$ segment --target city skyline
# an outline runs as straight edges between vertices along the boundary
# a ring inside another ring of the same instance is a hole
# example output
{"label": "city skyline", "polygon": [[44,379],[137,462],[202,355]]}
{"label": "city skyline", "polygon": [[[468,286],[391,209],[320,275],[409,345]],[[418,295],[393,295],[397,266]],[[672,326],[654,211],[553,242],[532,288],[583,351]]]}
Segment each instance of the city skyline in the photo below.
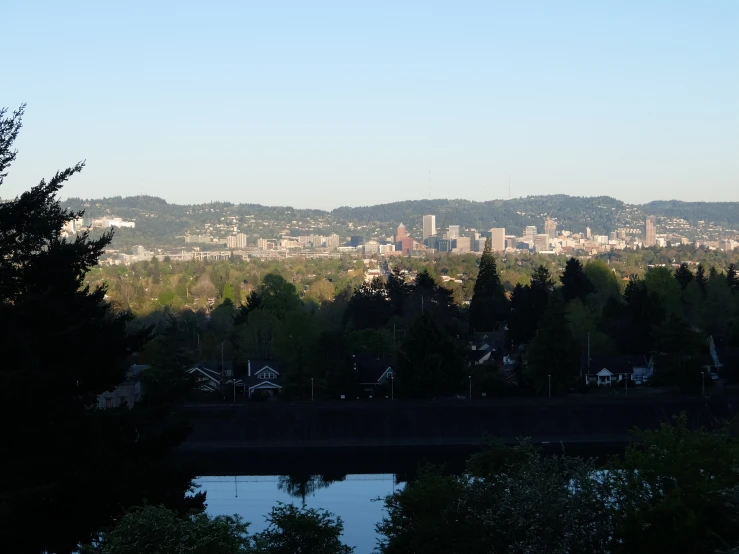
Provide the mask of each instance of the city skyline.
{"label": "city skyline", "polygon": [[558,192],[576,195],[615,194],[634,204],[654,199],[738,200],[739,107],[734,98],[739,82],[736,68],[738,3],[724,0],[705,5],[624,2],[617,5],[577,2],[568,5],[469,3],[465,10],[425,3],[355,5],[317,4],[254,5],[230,2],[217,6],[170,2],[99,6],[94,11],[77,2],[44,6],[12,0],[3,7],[8,24],[0,41],[14,54],[5,71],[3,104],[12,109],[28,101],[19,155],[0,193],[10,198],[77,160],[88,160],[85,171],[65,187],[64,196],[136,195],[145,192],[182,204],[221,200],[324,208],[367,204],[367,197],[403,199],[457,196],[486,200]]}

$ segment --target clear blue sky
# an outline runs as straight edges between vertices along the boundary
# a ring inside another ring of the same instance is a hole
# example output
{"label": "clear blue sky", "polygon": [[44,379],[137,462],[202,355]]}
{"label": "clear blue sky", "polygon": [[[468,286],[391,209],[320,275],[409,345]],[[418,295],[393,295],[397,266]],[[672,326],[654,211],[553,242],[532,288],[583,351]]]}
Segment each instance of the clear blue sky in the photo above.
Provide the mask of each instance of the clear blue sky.
{"label": "clear blue sky", "polygon": [[507,197],[510,172],[513,196],[537,194],[611,195],[630,202],[675,198],[686,200],[739,200],[739,1],[695,1],[387,2],[48,2],[5,0],[0,7],[1,33],[0,105],[12,107],[29,102],[16,163],[0,194],[3,198],[15,195],[56,170],[86,158],[88,168],[65,188],[64,196],[92,197],[148,193],[179,203],[219,200],[327,208],[428,197],[429,165],[432,196],[484,200]]}

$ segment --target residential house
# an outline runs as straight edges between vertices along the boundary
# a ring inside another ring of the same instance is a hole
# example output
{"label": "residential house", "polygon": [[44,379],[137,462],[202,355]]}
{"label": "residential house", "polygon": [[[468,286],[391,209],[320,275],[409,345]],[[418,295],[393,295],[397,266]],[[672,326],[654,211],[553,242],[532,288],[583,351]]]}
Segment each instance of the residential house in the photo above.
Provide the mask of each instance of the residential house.
{"label": "residential house", "polygon": [[642,382],[651,376],[653,372],[653,362],[642,355],[624,355],[622,356],[600,357],[595,357],[591,359],[585,372],[585,383],[600,386],[609,386],[615,382],[621,382],[625,377],[635,382]]}
{"label": "residential house", "polygon": [[480,349],[482,350],[475,349],[474,344],[472,349],[467,351],[467,362],[468,366],[479,365],[491,362],[491,357],[493,352],[490,348]]}
{"label": "residential house", "polygon": [[188,370],[188,371],[193,377],[195,383],[194,386],[194,390],[202,392],[216,392],[220,390],[222,376],[220,371],[207,368],[205,365],[201,364]]}
{"label": "residential house", "polygon": [[387,385],[394,377],[391,359],[385,356],[376,354],[365,354],[363,355],[353,355],[353,366],[360,389],[371,396],[375,394]]}
{"label": "residential house", "polygon": [[133,364],[127,369],[125,380],[119,385],[112,390],[98,395],[97,400],[97,407],[101,409],[123,406],[127,406],[130,408],[141,399],[142,393],[141,372],[151,366],[141,364]]}
{"label": "residential house", "polygon": [[271,360],[248,360],[247,367],[247,376],[246,383],[248,387],[248,396],[251,398],[255,393],[271,397],[277,396],[282,388],[280,384],[281,380],[281,370],[279,364]]}
{"label": "residential house", "polygon": [[194,382],[194,391],[201,393],[214,393],[219,391],[223,394],[238,393],[244,394],[245,384],[243,379],[233,379],[233,364],[230,362],[223,365],[223,371],[218,363],[201,363],[187,371],[193,376]]}

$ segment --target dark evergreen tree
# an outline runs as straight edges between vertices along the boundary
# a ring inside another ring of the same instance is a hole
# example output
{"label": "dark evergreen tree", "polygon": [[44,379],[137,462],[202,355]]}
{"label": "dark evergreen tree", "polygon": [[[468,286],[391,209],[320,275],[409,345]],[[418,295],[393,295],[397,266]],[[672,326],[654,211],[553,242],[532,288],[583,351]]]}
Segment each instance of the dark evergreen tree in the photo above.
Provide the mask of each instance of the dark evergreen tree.
{"label": "dark evergreen tree", "polygon": [[475,284],[469,312],[471,331],[489,331],[498,329],[508,317],[509,305],[505,292],[498,273],[495,258],[491,250],[491,243],[489,237],[486,241],[484,250],[480,260],[478,275]]}
{"label": "dark evergreen tree", "polygon": [[536,323],[532,318],[532,293],[530,285],[524,286],[518,283],[511,294],[510,305],[510,312],[508,324],[509,334],[510,341],[515,345],[525,344],[532,339],[536,331]]}
{"label": "dark evergreen tree", "polygon": [[508,325],[510,333],[510,338],[514,345],[526,344],[535,336],[539,322],[546,310],[554,284],[549,272],[545,267],[540,265],[536,269],[532,275],[531,284],[524,286],[517,284],[511,296],[510,306],[511,310]]}
{"label": "dark evergreen tree", "polygon": [[349,326],[354,330],[373,328],[380,328],[386,325],[392,316],[393,309],[391,304],[388,300],[388,293],[386,285],[379,277],[368,283],[364,283],[354,291],[343,317],[344,326]]}
{"label": "dark evergreen tree", "polygon": [[577,344],[572,335],[566,318],[564,301],[559,294],[553,294],[534,338],[528,346],[528,371],[534,386],[540,394],[548,394],[549,376],[551,376],[552,394],[565,394],[574,383],[580,371],[580,354]]}
{"label": "dark evergreen tree", "polygon": [[585,274],[582,264],[576,258],[572,257],[566,263],[565,269],[563,275],[559,277],[562,284],[562,292],[564,300],[567,302],[574,299],[580,299],[584,304],[586,296],[595,291],[595,287]]}
{"label": "dark evergreen tree", "polygon": [[702,263],[699,263],[696,270],[695,279],[699,286],[701,291],[702,296],[705,297],[706,295],[706,285],[708,281],[708,278],[705,273],[705,269]]}
{"label": "dark evergreen tree", "polygon": [[687,263],[681,263],[674,275],[676,279],[680,285],[682,290],[684,291],[688,285],[692,282],[695,277],[692,272],[689,268]]}
{"label": "dark evergreen tree", "polygon": [[463,384],[465,361],[462,352],[455,342],[442,330],[428,313],[423,313],[410,327],[397,355],[396,374],[396,395],[419,398],[450,395],[459,391]]}
{"label": "dark evergreen tree", "polygon": [[[81,162],[0,206],[0,334],[3,338],[3,362],[0,367],[0,414],[8,424],[3,431],[3,478],[0,487],[0,543],[25,551],[71,552],[94,531],[106,525],[126,507],[143,502],[144,495],[153,502],[172,504],[183,501],[183,482],[159,472],[153,463],[183,437],[180,427],[165,435],[155,433],[149,425],[162,414],[152,410],[96,410],[97,396],[122,383],[132,356],[149,338],[150,329],[129,333],[130,314],[114,313],[105,299],[106,287],[91,289],[84,284],[84,277],[110,243],[113,233],[107,232],[95,240],[85,231],[68,240],[62,234],[63,225],[83,214],[63,209],[56,197],[65,182],[84,167]],[[13,145],[20,129],[23,107],[10,116],[0,109],[0,185],[16,155]],[[160,487],[152,486],[151,478],[163,480]]]}
{"label": "dark evergreen tree", "polygon": [[262,299],[257,290],[252,290],[247,298],[246,303],[239,306],[234,317],[234,326],[236,326],[247,322],[249,314],[260,308],[262,305]]}
{"label": "dark evergreen tree", "polygon": [[726,278],[727,284],[732,293],[736,294],[739,293],[739,277],[737,276],[737,272],[735,264],[729,264],[728,270],[726,274]]}

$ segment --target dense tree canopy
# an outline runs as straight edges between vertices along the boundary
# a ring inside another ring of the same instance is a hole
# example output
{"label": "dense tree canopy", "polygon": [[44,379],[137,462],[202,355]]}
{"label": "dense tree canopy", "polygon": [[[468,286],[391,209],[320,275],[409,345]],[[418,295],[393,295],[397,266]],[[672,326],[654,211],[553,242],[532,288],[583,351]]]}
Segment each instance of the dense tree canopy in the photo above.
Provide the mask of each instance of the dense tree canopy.
{"label": "dense tree canopy", "polygon": [[[162,473],[158,459],[185,436],[183,427],[163,424],[161,412],[151,405],[140,409],[96,410],[97,396],[121,384],[133,355],[149,339],[150,329],[130,330],[131,314],[115,311],[105,300],[106,286],[86,287],[84,279],[113,237],[109,232],[95,239],[83,231],[69,241],[61,235],[63,225],[81,214],[63,209],[56,198],[64,183],[84,168],[83,162],[55,174],[13,200],[0,204],[0,331],[4,339],[4,359],[0,372],[0,407],[4,420],[16,422],[4,431],[4,476],[0,490],[1,543],[24,546],[27,550],[69,552],[122,509],[142,501],[145,496],[181,506],[190,480],[178,481],[177,472]],[[9,117],[0,111],[0,176],[6,175],[15,156],[13,145],[21,126],[23,107]],[[101,502],[88,502],[103,489],[107,492]],[[195,497],[192,507],[203,498]],[[151,485],[161,479],[159,488]]]}

